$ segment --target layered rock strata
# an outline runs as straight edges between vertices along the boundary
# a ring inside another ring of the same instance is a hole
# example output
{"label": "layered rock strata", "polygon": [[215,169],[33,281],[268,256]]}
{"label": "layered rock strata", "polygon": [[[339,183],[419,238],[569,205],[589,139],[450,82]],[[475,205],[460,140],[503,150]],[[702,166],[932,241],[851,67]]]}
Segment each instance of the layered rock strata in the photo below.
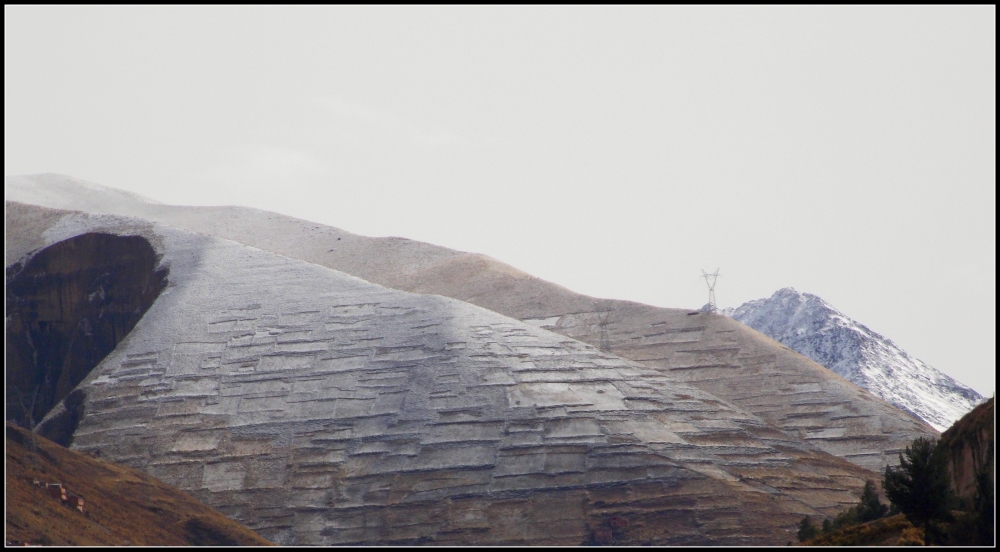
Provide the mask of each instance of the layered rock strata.
{"label": "layered rock strata", "polygon": [[231,242],[117,217],[68,214],[43,232],[42,242],[55,243],[86,233],[138,234],[154,245],[170,270],[170,284],[117,348],[76,388],[82,395],[82,416],[71,447],[139,468],[184,490],[282,544],[580,544],[590,542],[669,544],[783,544],[803,515],[835,512],[854,501],[868,472],[774,429],[763,420],[657,369],[653,369],[522,322],[459,301],[392,290],[329,269]]}
{"label": "layered rock strata", "polygon": [[607,343],[607,350],[668,373],[673,377],[707,391],[755,414],[790,435],[798,437],[818,448],[875,471],[898,462],[898,454],[917,436],[937,433],[926,424],[800,355],[721,315],[650,307],[622,302],[608,302],[611,321],[601,327],[602,312],[572,313],[536,321],[548,329],[590,343]]}
{"label": "layered rock strata", "polygon": [[938,435],[933,428],[803,356],[740,323],[718,315],[690,314],[687,310],[658,308],[624,301],[600,300],[578,294],[482,255],[466,253],[401,238],[370,238],[274,213],[239,207],[184,207],[157,204],[54,174],[7,179],[13,197],[40,204],[136,215],[194,231],[236,241],[352,274],[376,283],[411,292],[436,294],[459,299],[588,343],[690,383],[757,416],[795,438],[803,438],[816,447],[875,471],[898,462],[898,453],[916,437]]}

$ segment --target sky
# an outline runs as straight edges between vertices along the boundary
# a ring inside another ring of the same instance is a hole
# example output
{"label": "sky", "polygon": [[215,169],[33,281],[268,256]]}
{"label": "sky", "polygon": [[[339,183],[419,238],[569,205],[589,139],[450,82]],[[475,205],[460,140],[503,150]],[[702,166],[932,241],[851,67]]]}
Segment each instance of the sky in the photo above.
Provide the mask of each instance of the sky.
{"label": "sky", "polygon": [[701,272],[719,270],[717,304],[734,307],[787,286],[817,295],[915,356],[988,396],[995,392],[996,6],[432,7],[131,7],[5,6],[5,175],[57,172],[178,205],[243,205],[271,210],[370,236],[398,236],[485,254],[580,293],[668,307],[698,308],[709,298]]}

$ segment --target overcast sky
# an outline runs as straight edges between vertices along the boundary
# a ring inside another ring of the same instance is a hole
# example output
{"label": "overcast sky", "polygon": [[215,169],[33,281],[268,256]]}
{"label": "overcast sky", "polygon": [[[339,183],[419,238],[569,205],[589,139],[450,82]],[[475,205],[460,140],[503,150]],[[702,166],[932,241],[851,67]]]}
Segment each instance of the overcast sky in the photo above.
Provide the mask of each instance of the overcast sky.
{"label": "overcast sky", "polygon": [[195,205],[238,204],[272,210],[371,236],[401,236],[491,256],[578,292],[669,307],[701,307],[708,299],[700,271],[720,268],[717,303],[734,307],[788,286],[816,294],[926,362],[989,396],[995,390],[995,122],[995,6],[841,7],[79,7],[5,6],[5,175],[56,172],[139,193],[163,202]]}

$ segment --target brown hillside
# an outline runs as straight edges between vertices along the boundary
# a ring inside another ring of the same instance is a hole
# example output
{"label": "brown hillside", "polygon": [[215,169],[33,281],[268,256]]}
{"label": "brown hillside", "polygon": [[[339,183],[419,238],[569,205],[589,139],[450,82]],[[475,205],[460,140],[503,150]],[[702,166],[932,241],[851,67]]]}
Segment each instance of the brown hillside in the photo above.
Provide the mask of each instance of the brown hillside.
{"label": "brown hillside", "polygon": [[[6,543],[26,543],[50,545],[145,545],[264,546],[272,543],[203,504],[189,495],[135,470],[63,448],[40,436],[36,436],[37,452],[32,452],[33,442],[29,432],[8,423],[6,427]],[[63,504],[33,484],[33,480],[63,484],[68,491],[85,498],[84,513]]]}
{"label": "brown hillside", "polygon": [[819,536],[801,544],[810,546],[887,546],[924,545],[923,529],[915,527],[909,522],[903,514],[893,516],[876,520],[863,524],[849,527]]}

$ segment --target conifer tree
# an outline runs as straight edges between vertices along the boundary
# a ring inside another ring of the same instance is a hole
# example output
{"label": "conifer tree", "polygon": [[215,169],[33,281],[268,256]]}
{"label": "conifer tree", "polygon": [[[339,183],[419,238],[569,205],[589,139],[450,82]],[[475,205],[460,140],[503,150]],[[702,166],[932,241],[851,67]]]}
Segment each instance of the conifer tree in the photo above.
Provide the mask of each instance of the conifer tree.
{"label": "conifer tree", "polygon": [[876,491],[876,487],[874,481],[868,480],[865,484],[859,505],[857,507],[857,517],[859,523],[864,523],[884,517],[888,511],[888,507],[882,504]]}
{"label": "conifer tree", "polygon": [[806,515],[800,522],[797,537],[800,543],[815,537],[819,534],[819,529],[812,524],[812,520]]}
{"label": "conifer tree", "polygon": [[913,524],[928,529],[928,522],[935,520],[946,520],[950,517],[948,508],[951,501],[951,491],[947,479],[946,458],[936,450],[936,441],[921,437],[913,441],[912,445],[907,447],[904,454],[899,454],[900,464],[897,468],[886,466],[883,486],[890,501],[899,508]]}

